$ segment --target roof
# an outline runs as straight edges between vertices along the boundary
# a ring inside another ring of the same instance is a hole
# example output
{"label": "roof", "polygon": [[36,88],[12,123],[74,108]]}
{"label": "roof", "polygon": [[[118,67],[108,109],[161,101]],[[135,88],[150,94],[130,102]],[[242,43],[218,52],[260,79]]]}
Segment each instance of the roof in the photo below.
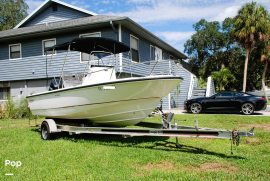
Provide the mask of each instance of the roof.
{"label": "roof", "polygon": [[88,25],[102,24],[103,23],[112,21],[122,19],[121,17],[110,16],[102,15],[95,15],[97,16],[93,16],[87,17],[74,19],[62,21],[53,22],[49,23],[36,25],[32,26],[13,29],[2,31],[0,31],[0,41],[4,41],[7,39],[22,38],[31,36],[35,36],[37,34],[45,34],[49,32],[50,33],[54,31],[64,31],[68,29],[78,28],[82,26],[85,26],[92,27]]}
{"label": "roof", "polygon": [[27,27],[24,27],[10,30],[0,31],[0,42],[12,40],[19,38],[25,38],[43,35],[54,33],[61,33],[73,31],[86,29],[93,28],[97,28],[102,26],[109,25],[113,22],[113,24],[120,24],[125,27],[129,29],[148,40],[154,43],[160,47],[178,57],[185,59],[187,58],[186,56],[176,49],[162,40],[158,37],[147,30],[129,18],[127,17],[112,16],[102,15],[97,15],[75,19],[55,22]]}
{"label": "roof", "polygon": [[49,6],[53,3],[56,3],[72,9],[82,12],[91,16],[96,15],[98,14],[95,13],[87,10],[81,9],[83,8],[76,7],[72,5],[68,4],[58,0],[47,0],[43,3],[35,10],[24,19],[18,24],[13,28],[15,29],[20,28],[20,27],[33,17]]}

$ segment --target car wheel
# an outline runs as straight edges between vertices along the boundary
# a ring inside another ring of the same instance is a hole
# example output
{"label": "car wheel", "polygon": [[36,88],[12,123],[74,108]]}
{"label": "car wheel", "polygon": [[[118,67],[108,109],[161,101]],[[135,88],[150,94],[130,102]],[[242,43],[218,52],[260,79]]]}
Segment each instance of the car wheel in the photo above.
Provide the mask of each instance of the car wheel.
{"label": "car wheel", "polygon": [[192,103],[190,107],[190,111],[195,114],[197,114],[201,112],[202,111],[202,107],[200,103]]}
{"label": "car wheel", "polygon": [[248,115],[250,115],[254,113],[254,108],[253,104],[249,103],[244,103],[241,108],[243,114]]}

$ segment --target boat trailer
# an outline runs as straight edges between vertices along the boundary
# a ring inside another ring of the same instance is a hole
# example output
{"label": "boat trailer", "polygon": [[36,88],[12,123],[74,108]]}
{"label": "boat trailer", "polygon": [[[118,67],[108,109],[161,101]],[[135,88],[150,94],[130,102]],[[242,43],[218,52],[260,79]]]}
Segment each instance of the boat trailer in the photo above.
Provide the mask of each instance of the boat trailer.
{"label": "boat trailer", "polygon": [[196,121],[194,126],[179,126],[175,123],[176,124],[171,124],[174,114],[172,113],[163,113],[161,109],[161,113],[162,124],[150,123],[144,123],[151,125],[157,125],[155,126],[147,127],[141,123],[142,126],[145,126],[142,128],[136,127],[132,128],[122,127],[124,128],[114,127],[104,127],[90,126],[84,123],[80,123],[74,124],[74,121],[70,123],[61,121],[57,119],[45,119],[40,126],[41,134],[42,139],[47,140],[53,139],[56,134],[62,132],[66,132],[71,135],[78,134],[91,134],[114,135],[120,135],[124,137],[145,136],[176,137],[176,147],[182,147],[178,142],[178,138],[182,137],[205,138],[212,138],[231,139],[231,150],[233,144],[238,146],[240,142],[240,137],[245,136],[254,136],[254,127],[250,131],[226,130],[207,128],[202,128],[198,127],[198,122]]}

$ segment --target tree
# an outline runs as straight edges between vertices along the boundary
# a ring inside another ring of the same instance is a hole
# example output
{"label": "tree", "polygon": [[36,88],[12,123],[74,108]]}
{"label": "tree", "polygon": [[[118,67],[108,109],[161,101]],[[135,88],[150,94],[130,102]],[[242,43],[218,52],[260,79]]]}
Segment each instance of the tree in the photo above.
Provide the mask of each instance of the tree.
{"label": "tree", "polygon": [[191,58],[191,59],[190,63],[194,72],[198,75],[204,78],[205,78],[210,75],[212,70],[215,70],[221,68],[221,64],[222,64],[219,58],[218,59],[218,54],[214,54],[225,46],[223,45],[224,39],[223,35],[220,31],[220,26],[219,22],[213,21],[215,22],[207,22],[206,20],[202,19],[201,20],[193,25],[193,29],[194,28],[196,32],[185,44],[185,50],[184,50]]}
{"label": "tree", "polygon": [[27,16],[28,5],[23,1],[25,0],[0,0],[0,31],[10,29],[14,27],[22,20]]}
{"label": "tree", "polygon": [[230,82],[234,82],[235,80],[235,78],[233,74],[226,68],[222,68],[220,71],[216,71],[212,72],[212,76],[214,81],[215,81],[216,86],[217,86],[219,91],[224,90],[225,90],[225,88],[229,83]]}
{"label": "tree", "polygon": [[[219,71],[223,67],[229,68],[235,77],[242,77],[242,63],[244,59],[243,53],[243,49],[236,43],[231,33],[231,30],[233,26],[233,19],[227,18],[221,23],[215,21],[213,22],[209,22],[203,19],[193,25],[196,32],[185,44],[185,52],[189,55],[190,59],[189,63],[192,67],[192,71],[200,78],[204,80],[211,75],[213,71]],[[229,82],[231,89],[238,89],[241,83],[238,78],[233,82]]]}
{"label": "tree", "polygon": [[256,2],[251,2],[253,3],[248,3],[242,7],[239,11],[237,16],[234,19],[234,26],[232,30],[234,36],[239,43],[244,47],[246,52],[245,59],[244,73],[243,80],[243,92],[247,91],[246,90],[247,78],[247,74],[249,58],[251,52],[255,45],[260,39],[263,35],[267,34],[268,30],[269,21],[269,17],[268,13],[264,7],[256,4]]}

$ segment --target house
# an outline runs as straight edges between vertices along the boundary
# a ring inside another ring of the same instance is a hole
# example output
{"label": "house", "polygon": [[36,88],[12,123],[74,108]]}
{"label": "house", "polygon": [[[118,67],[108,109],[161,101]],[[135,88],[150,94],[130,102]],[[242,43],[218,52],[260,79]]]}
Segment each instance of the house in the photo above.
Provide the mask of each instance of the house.
{"label": "house", "polygon": [[[48,90],[48,79],[60,76],[66,53],[62,52],[55,52],[53,60],[49,56],[45,56],[44,49],[53,45],[66,42],[75,38],[92,36],[103,37],[114,39],[124,43],[131,47],[130,53],[123,53],[114,57],[116,61],[117,72],[127,73],[125,74],[144,75],[151,71],[137,63],[142,62],[146,63],[152,60],[165,62],[158,69],[169,74],[173,73],[180,76],[184,79],[181,84],[163,99],[163,105],[165,109],[170,109],[176,107],[182,107],[186,99],[191,97],[193,88],[197,78],[180,63],[187,58],[184,54],[180,52],[129,18],[116,16],[100,15],[79,8],[57,0],[47,0],[38,8],[23,20],[13,29],[0,32],[0,100],[5,100],[10,96],[15,99],[19,97],[24,96],[43,91]],[[65,63],[65,71],[72,73],[78,73],[83,72],[89,55],[76,52],[72,52]],[[127,62],[131,62],[134,66],[127,68],[123,67]]]}

